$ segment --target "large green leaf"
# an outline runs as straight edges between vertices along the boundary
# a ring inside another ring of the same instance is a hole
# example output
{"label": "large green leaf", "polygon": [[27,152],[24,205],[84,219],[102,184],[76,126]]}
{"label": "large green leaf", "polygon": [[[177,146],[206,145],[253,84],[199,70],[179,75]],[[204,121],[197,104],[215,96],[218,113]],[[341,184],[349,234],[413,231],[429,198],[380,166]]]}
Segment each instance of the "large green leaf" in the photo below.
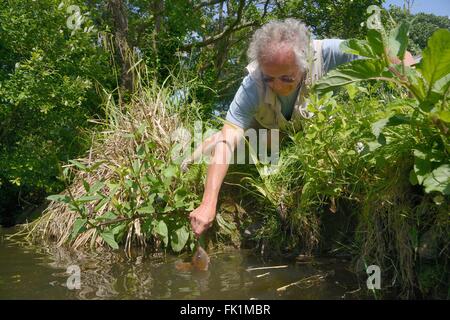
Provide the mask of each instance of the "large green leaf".
{"label": "large green leaf", "polygon": [[390,31],[389,36],[389,55],[398,57],[402,61],[408,44],[408,34],[410,25],[407,22],[403,22],[395,28]]}
{"label": "large green leaf", "polygon": [[376,30],[369,30],[367,36],[367,40],[351,39],[341,42],[340,46],[340,50],[346,53],[357,55],[364,57],[373,58],[378,58],[382,57],[384,52],[384,48],[381,34]]}
{"label": "large green leaf", "polygon": [[433,87],[435,82],[444,77],[450,73],[450,31],[446,29],[439,29],[429,38],[427,48],[423,52],[422,60],[418,67],[431,88]]}
{"label": "large green leaf", "polygon": [[327,76],[324,77],[315,83],[314,88],[316,90],[320,93],[324,93],[345,85],[358,81],[372,79],[382,76],[389,76],[389,74],[383,73],[384,69],[383,63],[381,61],[372,59],[365,59],[363,60],[355,60],[340,66],[336,69],[329,72]]}
{"label": "large green leaf", "polygon": [[369,44],[368,41],[364,40],[353,39],[349,39],[342,42],[341,42],[340,46],[340,50],[343,52],[350,54],[357,55],[365,57],[374,57],[374,53]]}
{"label": "large green leaf", "polygon": [[432,88],[432,92],[437,94],[438,96],[439,94],[439,98],[443,97],[449,89],[450,85],[450,71],[448,74],[435,82]]}
{"label": "large green leaf", "polygon": [[385,119],[381,119],[372,124],[371,129],[372,127],[372,132],[375,136],[377,139],[381,133],[383,129],[387,124],[389,120],[388,118],[383,118]]}
{"label": "large green leaf", "polygon": [[384,127],[390,126],[394,126],[411,123],[411,119],[409,116],[402,114],[396,114],[389,117],[381,119],[373,123],[371,127],[372,128],[372,132],[375,136],[378,139]]}
{"label": "large green leaf", "polygon": [[118,249],[119,247],[117,243],[114,238],[114,235],[112,231],[104,231],[106,232],[101,232],[100,235],[107,244],[114,249]]}
{"label": "large green leaf", "polygon": [[440,120],[444,121],[445,122],[450,123],[450,111],[444,110],[445,111],[441,111],[437,113],[438,116]]}
{"label": "large green leaf", "polygon": [[169,239],[168,234],[168,229],[166,223],[162,220],[160,220],[156,226],[155,231],[158,235],[162,236],[165,247],[166,245],[167,247]]}
{"label": "large green leaf", "polygon": [[367,40],[369,43],[372,51],[374,55],[374,57],[379,57],[379,58],[383,57],[384,53],[384,48],[383,39],[381,33],[378,31],[373,29],[369,29],[367,35]]}
{"label": "large green leaf", "polygon": [[179,252],[183,249],[187,242],[189,238],[189,232],[185,225],[171,234],[171,246],[174,251],[175,252]]}
{"label": "large green leaf", "polygon": [[82,227],[84,227],[87,222],[87,219],[77,218],[74,223],[73,226],[71,237],[71,239],[73,239],[79,234]]}
{"label": "large green leaf", "polygon": [[446,195],[450,195],[450,164],[445,164],[440,166],[431,172],[426,178],[423,182],[425,188],[425,192],[429,193],[433,191],[441,192]]}

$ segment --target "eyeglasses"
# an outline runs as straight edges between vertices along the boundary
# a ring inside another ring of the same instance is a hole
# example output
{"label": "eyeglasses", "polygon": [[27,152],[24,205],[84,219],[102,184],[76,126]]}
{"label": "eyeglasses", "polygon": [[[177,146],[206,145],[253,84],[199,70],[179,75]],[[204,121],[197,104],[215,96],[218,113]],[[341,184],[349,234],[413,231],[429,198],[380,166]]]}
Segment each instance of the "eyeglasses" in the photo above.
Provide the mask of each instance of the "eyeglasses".
{"label": "eyeglasses", "polygon": [[278,79],[283,82],[286,83],[292,83],[296,81],[296,77],[289,76],[285,75],[283,75],[279,77],[272,77],[264,75],[262,77],[263,82],[267,83],[271,83],[272,82],[276,79]]}

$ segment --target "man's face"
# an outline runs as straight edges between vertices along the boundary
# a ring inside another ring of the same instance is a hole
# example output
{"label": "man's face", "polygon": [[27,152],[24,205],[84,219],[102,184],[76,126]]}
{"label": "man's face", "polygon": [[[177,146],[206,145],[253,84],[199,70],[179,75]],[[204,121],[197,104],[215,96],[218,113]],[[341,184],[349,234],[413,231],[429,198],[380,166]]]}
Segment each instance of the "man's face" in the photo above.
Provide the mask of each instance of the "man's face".
{"label": "man's face", "polygon": [[260,63],[260,67],[263,74],[263,81],[278,95],[283,96],[287,96],[292,93],[298,86],[302,78],[301,71],[297,65],[294,51],[289,46],[283,45],[272,51],[271,54],[264,57]]}

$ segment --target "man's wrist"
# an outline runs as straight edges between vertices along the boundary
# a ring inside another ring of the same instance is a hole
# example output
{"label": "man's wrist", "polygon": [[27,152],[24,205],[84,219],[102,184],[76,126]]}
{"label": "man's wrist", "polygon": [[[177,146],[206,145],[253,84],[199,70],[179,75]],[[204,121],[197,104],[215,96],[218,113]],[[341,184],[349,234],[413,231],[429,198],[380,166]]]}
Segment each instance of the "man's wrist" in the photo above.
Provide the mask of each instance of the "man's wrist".
{"label": "man's wrist", "polygon": [[201,204],[204,206],[209,207],[215,210],[217,203],[217,199],[211,198],[206,198],[205,200],[205,198],[203,199]]}

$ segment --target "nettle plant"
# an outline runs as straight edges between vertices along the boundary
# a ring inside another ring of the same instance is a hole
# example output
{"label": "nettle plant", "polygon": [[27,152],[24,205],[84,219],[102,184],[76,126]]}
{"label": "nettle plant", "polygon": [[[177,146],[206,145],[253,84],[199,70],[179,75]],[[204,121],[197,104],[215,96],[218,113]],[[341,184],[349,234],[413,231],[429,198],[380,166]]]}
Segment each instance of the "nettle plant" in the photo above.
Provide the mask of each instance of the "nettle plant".
{"label": "nettle plant", "polygon": [[[379,9],[369,7],[368,12],[375,11],[375,14],[368,19],[369,30],[365,40],[351,39],[343,42],[340,47],[344,52],[361,56],[362,58],[340,66],[316,83],[314,88],[317,93],[322,94],[343,86],[366,80],[378,80],[391,82],[399,86],[401,95],[386,106],[386,110],[380,113],[383,117],[372,123],[372,132],[376,139],[370,146],[370,150],[386,145],[389,141],[384,134],[389,128],[404,125],[411,127],[407,132],[414,133],[414,147],[411,151],[414,156],[414,166],[410,174],[409,180],[414,185],[419,184],[423,186],[426,193],[434,193],[436,201],[442,202],[444,195],[450,196],[450,119],[449,98],[450,76],[450,31],[446,29],[437,29],[428,41],[428,46],[423,50],[421,62],[414,66],[406,66],[404,58],[408,44],[408,32],[411,25],[407,22],[403,22],[390,30],[385,30],[379,19]],[[369,23],[369,19],[378,19],[373,23]]]}

